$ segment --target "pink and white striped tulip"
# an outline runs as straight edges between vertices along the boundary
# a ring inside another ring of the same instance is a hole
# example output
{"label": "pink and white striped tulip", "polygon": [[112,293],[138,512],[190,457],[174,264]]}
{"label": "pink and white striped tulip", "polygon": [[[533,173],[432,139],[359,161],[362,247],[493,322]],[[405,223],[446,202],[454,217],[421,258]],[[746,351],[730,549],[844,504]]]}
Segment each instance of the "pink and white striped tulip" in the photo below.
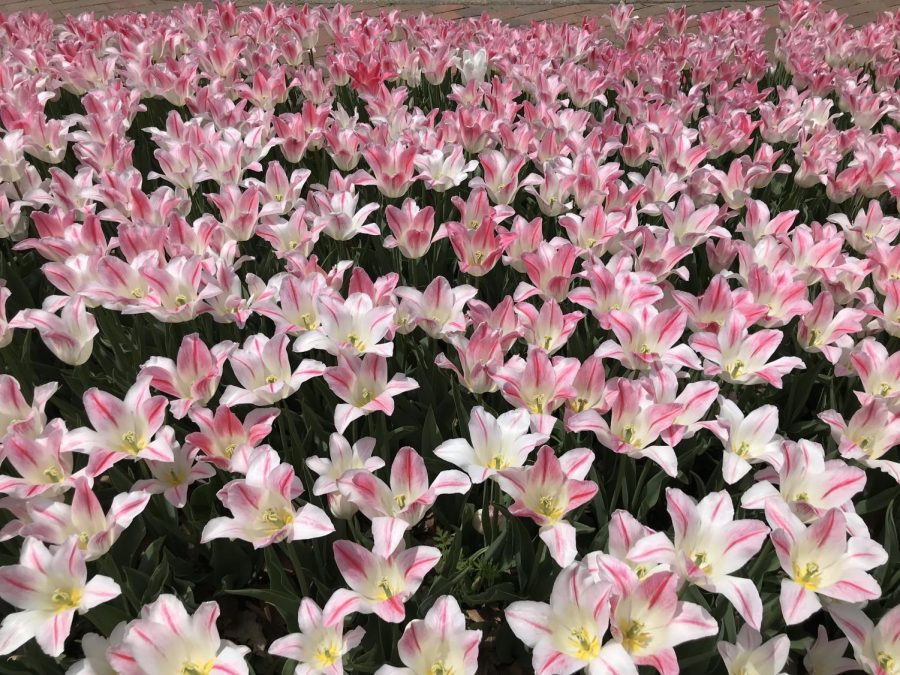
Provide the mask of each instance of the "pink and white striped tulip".
{"label": "pink and white striped tulip", "polygon": [[175,361],[165,357],[151,357],[141,368],[140,374],[151,377],[151,387],[176,398],[170,404],[170,410],[174,419],[182,419],[191,408],[204,406],[215,393],[222,375],[224,363],[238,345],[230,341],[224,341],[209,349],[196,332],[183,338]]}
{"label": "pink and white striped tulip", "polygon": [[529,601],[517,601],[508,606],[505,612],[507,622],[515,635],[528,647],[533,650],[532,665],[536,675],[570,675],[584,668],[591,675],[637,675],[637,668],[625,648],[615,640],[604,640],[609,626],[611,585],[594,580],[585,566],[576,564],[566,567],[557,577],[548,603]]}
{"label": "pink and white striped tulip", "polygon": [[736,483],[751,470],[753,464],[764,462],[771,464],[777,462],[781,456],[781,437],[776,434],[778,423],[778,409],[771,405],[764,405],[745,415],[732,400],[719,397],[720,412],[715,421],[704,425],[721,441],[724,448],[722,467],[722,472],[725,482],[730,485]]}
{"label": "pink and white striped tulip", "polygon": [[358,645],[366,633],[361,626],[344,633],[343,624],[349,608],[352,612],[352,602],[349,606],[337,595],[329,599],[322,609],[311,598],[302,598],[298,614],[299,633],[292,633],[277,639],[270,645],[268,652],[297,662],[293,675],[344,675],[343,656]]}
{"label": "pink and white striped tulip", "polygon": [[261,334],[249,336],[241,348],[232,352],[229,357],[229,362],[241,386],[228,385],[220,399],[220,405],[230,406],[246,404],[259,406],[271,404],[286,398],[297,391],[302,383],[324,374],[326,367],[321,362],[305,358],[296,368],[292,369],[288,357],[288,336],[284,333],[280,333],[271,338]]}
{"label": "pink and white striped tulip", "polygon": [[394,396],[418,388],[418,383],[404,374],[396,374],[388,381],[387,360],[378,354],[367,354],[360,359],[339,356],[338,365],[325,369],[324,379],[334,393],[345,402],[335,406],[334,421],[337,432],[342,434],[352,421],[376,411],[380,411],[390,417],[394,412]]}
{"label": "pink and white striped tulip", "polygon": [[455,439],[444,441],[435,449],[434,454],[444,460],[459,467],[468,473],[473,483],[478,484],[495,475],[498,471],[510,468],[522,467],[530,454],[536,447],[549,439],[548,435],[528,433],[530,421],[528,413],[521,409],[506,412],[496,417],[489,413],[480,405],[471,410],[468,426],[470,441]]}
{"label": "pink and white striped tulip", "polygon": [[389,485],[365,469],[355,469],[345,472],[337,481],[338,490],[345,499],[355,505],[371,521],[375,541],[373,552],[376,556],[388,557],[400,543],[406,530],[420,521],[439,495],[465,493],[470,489],[471,483],[467,475],[457,470],[442,471],[430,485],[424,460],[412,447],[403,447],[395,456],[392,464]]}
{"label": "pink and white striped tulip", "polygon": [[535,463],[527,467],[509,468],[499,471],[495,477],[500,487],[515,500],[509,510],[512,515],[531,518],[540,528],[539,536],[545,542],[552,558],[562,567],[568,566],[577,556],[575,527],[563,517],[569,512],[588,502],[597,493],[598,487],[594,481],[582,480],[590,469],[595,455],[587,449],[572,450],[557,458],[552,449],[546,445],[539,450]]}
{"label": "pink and white striped tulip", "polygon": [[71,431],[66,439],[69,448],[89,454],[86,471],[89,476],[97,476],[119,461],[125,459],[146,459],[168,462],[173,461],[172,437],[163,426],[168,400],[162,396],[151,396],[149,391],[151,380],[150,376],[138,377],[123,400],[92,387],[84,393],[83,400],[85,411],[93,429],[84,427]]}
{"label": "pink and white striped tulip", "polygon": [[109,577],[97,575],[88,580],[85,559],[78,547],[77,538],[72,537],[52,551],[35,539],[26,537],[20,552],[20,563],[0,568],[0,598],[22,611],[7,614],[0,625],[0,655],[10,654],[34,637],[43,652],[54,657],[63,654],[64,643],[70,632],[75,612],[83,613],[98,605],[118,597],[121,592],[120,587]]}
{"label": "pink and white striped tulip", "polygon": [[218,675],[248,675],[249,670],[244,658],[250,649],[221,639],[216,624],[220,611],[217,602],[203,602],[191,616],[180,601],[173,595],[163,594],[154,602],[142,608],[140,618],[128,624],[121,643],[111,646],[108,652],[109,661],[118,675],[157,675],[161,673],[206,673]]}
{"label": "pink and white striped tulip", "polygon": [[787,635],[780,634],[763,643],[760,633],[746,623],[741,629],[734,644],[721,641],[717,643],[717,648],[726,668],[728,675],[743,675],[747,673],[764,673],[774,675],[788,675],[783,669],[787,662],[790,650],[790,640]]}
{"label": "pink and white striped tulip", "polygon": [[358,469],[373,472],[385,466],[384,459],[372,456],[377,439],[370,437],[362,438],[352,445],[340,434],[334,433],[329,436],[329,458],[314,456],[307,458],[306,465],[319,476],[312,487],[312,493],[317,496],[326,495],[328,499],[329,509],[335,518],[348,519],[356,513],[359,507],[344,497],[339,490],[337,481],[349,471]]}
{"label": "pink and white striped tulip", "polygon": [[[373,613],[387,623],[401,623],[405,616],[405,603],[418,589],[425,577],[437,564],[441,556],[440,551],[435,547],[419,546],[407,549],[400,545],[388,556],[380,556],[349,540],[338,540],[333,545],[335,561],[340,572],[350,588],[336,591],[332,597],[333,602],[350,603],[351,611],[367,614]],[[374,532],[378,549],[388,549],[386,545],[377,541],[378,532]]]}
{"label": "pink and white striped tulip", "polygon": [[881,587],[867,571],[888,561],[888,555],[882,546],[870,538],[853,536],[848,540],[847,523],[844,514],[839,509],[831,509],[808,527],[779,501],[769,499],[766,503],[766,517],[773,529],[771,536],[780,564],[787,576],[781,583],[780,601],[783,618],[788,625],[797,624],[807,619],[822,607],[820,596],[851,603],[877,599],[881,596]]}
{"label": "pink and white striped tulip", "polygon": [[233,514],[233,518],[221,517],[212,519],[205,524],[201,537],[202,544],[217,538],[238,539],[252,543],[255,548],[261,548],[283,540],[292,541],[309,539],[324,536],[335,530],[326,513],[316,506],[307,503],[298,510],[292,502],[302,494],[303,489],[290,464],[282,463],[278,454],[272,449],[260,451],[249,464],[246,477],[229,482],[216,494],[219,499]]}
{"label": "pink and white striped tulip", "polygon": [[465,617],[454,597],[447,595],[438,598],[423,618],[409,622],[397,644],[398,654],[405,667],[400,668],[388,665],[384,665],[376,671],[376,675],[475,675],[478,668],[478,654],[482,631],[466,629]]}

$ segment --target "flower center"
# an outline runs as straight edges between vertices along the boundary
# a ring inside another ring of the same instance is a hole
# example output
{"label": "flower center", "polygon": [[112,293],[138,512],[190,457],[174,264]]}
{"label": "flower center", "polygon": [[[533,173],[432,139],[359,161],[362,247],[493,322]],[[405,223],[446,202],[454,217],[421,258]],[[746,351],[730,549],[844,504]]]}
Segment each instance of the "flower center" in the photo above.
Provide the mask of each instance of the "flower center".
{"label": "flower center", "polygon": [[275,375],[268,375],[265,379],[265,383],[269,385],[275,384],[278,380],[278,377]]}
{"label": "flower center", "polygon": [[746,458],[749,453],[751,448],[749,443],[743,440],[738,446],[735,451],[735,455],[741,458]]}
{"label": "flower center", "polygon": [[355,349],[359,352],[363,352],[366,348],[366,344],[355,334],[352,333],[347,336],[347,342]]}
{"label": "flower center", "polygon": [[60,469],[56,466],[52,466],[43,472],[43,476],[47,479],[47,482],[52,483],[58,483],[62,481],[63,477]]}
{"label": "flower center", "polygon": [[280,530],[294,522],[294,516],[290,511],[283,509],[267,508],[261,513],[261,518],[267,530],[274,532]]}
{"label": "flower center", "polygon": [[143,289],[139,287],[135,287],[130,291],[130,295],[135,299],[139,299],[143,298],[145,294]]}
{"label": "flower center", "polygon": [[725,369],[727,373],[732,379],[736,379],[740,377],[744,374],[745,370],[744,369],[746,364],[741,360],[737,360],[727,365]]}
{"label": "flower center", "polygon": [[311,313],[303,313],[300,318],[303,326],[306,330],[314,330],[318,328],[318,323],[315,318]]}
{"label": "flower center", "polygon": [[575,413],[583,412],[587,407],[588,401],[584,398],[575,398],[571,403],[571,407]]}
{"label": "flower center", "polygon": [[236,449],[236,444],[232,443],[225,447],[223,451],[223,454],[226,458],[231,459]]}
{"label": "flower center", "polygon": [[892,675],[896,672],[895,668],[896,664],[896,659],[890,654],[884,651],[877,652],[876,660],[881,669],[888,675]]}
{"label": "flower center", "polygon": [[148,445],[145,439],[137,437],[134,431],[128,431],[122,435],[121,439],[124,447],[124,450],[127,454],[136,455]]}
{"label": "flower center", "polygon": [[585,661],[592,661],[598,656],[600,649],[599,639],[595,636],[589,633],[586,628],[581,627],[570,631],[568,641],[575,651],[574,656],[579,659]]}
{"label": "flower center", "polygon": [[201,664],[193,662],[187,662],[183,664],[179,675],[209,675],[215,665],[215,660],[210,660]]}
{"label": "flower center", "polygon": [[642,622],[634,621],[627,624],[622,630],[623,636],[622,645],[630,654],[646,647],[652,639],[651,634],[645,630]]}
{"label": "flower center", "polygon": [[427,672],[427,675],[453,675],[454,671],[452,667],[447,665],[442,659],[433,663]]}
{"label": "flower center", "polygon": [[326,668],[333,665],[340,657],[341,653],[339,645],[333,641],[319,646],[314,655],[315,661],[320,668]]}
{"label": "flower center", "polygon": [[54,590],[51,596],[51,601],[53,605],[55,612],[60,613],[77,608],[81,605],[82,593],[80,589],[71,588],[73,589],[58,589]]}
{"label": "flower center", "polygon": [[403,510],[406,506],[408,497],[404,494],[399,494],[394,497],[394,502],[399,510]]}
{"label": "flower center", "polygon": [[622,430],[622,440],[628,445],[636,447],[640,447],[643,445],[642,440],[638,438],[635,426],[629,425]]}
{"label": "flower center", "polygon": [[712,568],[708,560],[707,552],[700,551],[702,552],[695,552],[691,558],[696,566],[707,575],[711,574]]}
{"label": "flower center", "polygon": [[510,466],[507,460],[502,454],[498,454],[493,456],[487,464],[487,468],[497,470],[501,470]]}
{"label": "flower center", "polygon": [[357,407],[362,407],[366,405],[374,399],[373,392],[367,388],[363,388],[358,401]]}
{"label": "flower center", "polygon": [[821,583],[821,573],[819,565],[814,562],[809,562],[802,568],[795,563],[793,566],[793,573],[794,581],[805,588],[809,590],[815,591]]}
{"label": "flower center", "polygon": [[82,531],[78,533],[78,544],[79,548],[83,550],[87,548],[90,538],[90,534],[86,531]]}
{"label": "flower center", "polygon": [[181,307],[187,304],[187,296],[183,294],[178,294],[175,298],[175,304],[177,307]]}
{"label": "flower center", "polygon": [[893,389],[891,385],[886,383],[882,383],[879,388],[879,397],[887,397],[891,393]]}
{"label": "flower center", "polygon": [[528,406],[529,411],[535,414],[542,414],[546,400],[546,397],[542,394],[538,395],[534,396],[531,402]]}
{"label": "flower center", "polygon": [[555,497],[547,495],[544,495],[539,498],[537,512],[551,521],[557,521],[563,514],[563,509],[559,506]]}
{"label": "flower center", "polygon": [[378,600],[388,600],[395,596],[397,592],[392,586],[386,577],[382,577],[377,586],[380,592],[377,597]]}

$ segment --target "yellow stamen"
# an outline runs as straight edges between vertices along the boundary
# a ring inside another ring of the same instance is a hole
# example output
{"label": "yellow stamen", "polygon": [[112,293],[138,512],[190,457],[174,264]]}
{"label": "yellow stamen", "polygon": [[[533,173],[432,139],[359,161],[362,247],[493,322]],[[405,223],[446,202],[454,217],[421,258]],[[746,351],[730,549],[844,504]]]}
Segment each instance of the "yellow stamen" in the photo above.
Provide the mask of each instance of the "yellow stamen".
{"label": "yellow stamen", "polygon": [[273,533],[293,523],[294,515],[289,511],[285,509],[266,508],[262,513],[261,518],[264,524],[265,528]]}
{"label": "yellow stamen", "polygon": [[886,383],[881,383],[879,390],[879,397],[887,397],[892,391],[892,386]]}
{"label": "yellow stamen", "polygon": [[210,660],[201,664],[190,662],[184,663],[180,671],[180,675],[210,675],[215,665],[215,660]]}
{"label": "yellow stamen", "polygon": [[815,591],[821,583],[821,572],[818,564],[814,562],[808,562],[802,569],[795,563],[793,566],[793,573],[794,581],[798,584],[809,590]]}
{"label": "yellow stamen", "polygon": [[340,658],[341,654],[340,644],[333,642],[319,646],[315,653],[314,657],[317,664],[320,668],[326,668],[332,665]]}
{"label": "yellow stamen", "polygon": [[543,411],[546,399],[544,395],[539,394],[534,397],[528,407],[531,412],[535,414],[541,414]]}
{"label": "yellow stamen", "polygon": [[561,518],[564,512],[563,508],[557,505],[557,501],[555,497],[547,495],[544,495],[539,498],[537,512],[544,516],[551,521],[556,521]]}
{"label": "yellow stamen", "polygon": [[595,635],[589,634],[585,627],[571,630],[569,636],[569,643],[574,647],[575,651],[573,655],[580,660],[587,661],[592,661],[598,656],[600,649],[600,645],[599,640]]}
{"label": "yellow stamen", "polygon": [[47,482],[54,483],[58,483],[62,481],[63,477],[60,469],[56,466],[52,466],[47,469],[42,473],[47,480]]}
{"label": "yellow stamen", "polygon": [[124,448],[124,450],[127,454],[136,455],[146,447],[147,443],[145,439],[137,437],[134,431],[128,431],[122,435],[122,441]]}
{"label": "yellow stamen", "polygon": [[570,404],[573,411],[577,413],[582,412],[587,408],[588,401],[583,398],[576,398]]}
{"label": "yellow stamen", "polygon": [[708,561],[707,557],[707,553],[701,551],[693,554],[692,559],[695,565],[700,568],[701,571],[708,575],[711,574],[712,570],[711,565]]}
{"label": "yellow stamen", "polygon": [[265,383],[270,385],[275,383],[278,381],[278,377],[275,375],[267,375],[265,379]]}
{"label": "yellow stamen", "polygon": [[501,470],[507,468],[509,464],[505,457],[499,454],[493,456],[490,460],[487,465],[488,468],[496,470]]}
{"label": "yellow stamen", "polygon": [[231,459],[236,449],[236,444],[232,443],[225,447],[223,451],[223,454],[226,458]]}
{"label": "yellow stamen", "polygon": [[629,425],[622,430],[622,439],[625,443],[634,447],[639,448],[643,446],[642,440],[637,437],[635,426]]}
{"label": "yellow stamen", "polygon": [[396,589],[395,591],[386,577],[382,577],[382,578],[377,586],[380,592],[377,597],[377,599],[382,601],[390,599],[396,595]]}
{"label": "yellow stamen", "polygon": [[750,451],[751,447],[749,443],[743,440],[735,450],[736,455],[741,458],[746,458]]}
{"label": "yellow stamen", "polygon": [[180,307],[186,305],[188,300],[186,295],[182,294],[178,294],[175,298],[175,306]]}
{"label": "yellow stamen", "polygon": [[314,316],[310,313],[303,313],[300,318],[303,326],[306,330],[316,330],[318,327],[318,323]]}
{"label": "yellow stamen", "polygon": [[644,626],[641,622],[633,621],[622,628],[623,637],[622,644],[625,649],[630,653],[636,652],[646,647],[652,641],[652,635],[648,632],[644,630]]}
{"label": "yellow stamen", "polygon": [[73,588],[71,589],[57,589],[52,593],[51,598],[55,612],[60,613],[80,607],[82,596],[82,590]]}
{"label": "yellow stamen", "polygon": [[442,659],[433,663],[427,672],[427,675],[453,675],[454,669],[450,666],[446,665]]}
{"label": "yellow stamen", "polygon": [[402,510],[406,507],[407,501],[407,495],[401,494],[394,497],[394,501],[398,509]]}
{"label": "yellow stamen", "polygon": [[876,660],[878,664],[885,673],[889,675],[894,675],[896,672],[896,659],[890,654],[881,650],[876,656]]}
{"label": "yellow stamen", "polygon": [[744,368],[746,364],[741,360],[737,360],[727,365],[725,369],[726,373],[733,379],[737,379],[745,373]]}
{"label": "yellow stamen", "polygon": [[130,295],[135,299],[139,299],[143,298],[145,294],[143,289],[139,288],[140,287],[135,287],[130,291]]}

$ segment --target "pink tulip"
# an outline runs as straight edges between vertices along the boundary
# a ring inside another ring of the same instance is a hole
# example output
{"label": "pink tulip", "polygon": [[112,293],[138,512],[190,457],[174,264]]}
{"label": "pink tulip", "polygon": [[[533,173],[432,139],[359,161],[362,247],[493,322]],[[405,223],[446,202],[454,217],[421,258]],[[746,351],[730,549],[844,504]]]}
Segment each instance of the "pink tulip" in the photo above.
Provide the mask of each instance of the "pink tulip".
{"label": "pink tulip", "polygon": [[616,397],[612,404],[611,420],[608,424],[597,410],[587,410],[569,417],[566,424],[570,431],[592,431],[600,443],[614,452],[624,454],[634,458],[647,458],[656,463],[670,476],[677,475],[677,459],[673,448],[667,445],[652,445],[664,430],[670,427],[685,409],[681,403],[657,403],[641,384],[622,378],[616,382]]}
{"label": "pink tulip", "polygon": [[499,332],[491,329],[487,323],[481,323],[468,339],[459,334],[451,334],[446,340],[455,350],[461,364],[457,368],[444,353],[438,354],[435,358],[435,365],[441,368],[448,369],[455,373],[460,383],[473,393],[483,393],[495,391],[500,387],[491,374],[504,365],[504,354],[503,341]]}
{"label": "pink tulip", "polygon": [[432,243],[445,235],[441,229],[435,234],[434,227],[434,209],[431,205],[420,209],[413,199],[406,198],[400,208],[390,205],[385,208],[385,217],[392,235],[384,238],[384,248],[398,248],[403,255],[410,259],[419,259],[427,253]]}
{"label": "pink tulip", "polygon": [[22,310],[9,323],[9,328],[36,329],[47,347],[60,361],[76,367],[83,364],[91,357],[94,337],[99,333],[94,317],[86,310],[84,302],[79,296],[66,302],[59,316],[51,312],[35,309]]}
{"label": "pink tulip", "polygon": [[359,510],[355,504],[344,497],[338,487],[338,481],[348,472],[358,469],[373,472],[384,466],[384,459],[371,456],[377,440],[369,436],[359,439],[352,447],[346,439],[337,432],[329,436],[329,458],[314,456],[307,458],[306,465],[319,476],[312,487],[312,493],[317,496],[326,495],[332,515],[337,518],[349,519]]}
{"label": "pink tulip", "polygon": [[52,420],[39,435],[32,437],[11,433],[6,436],[2,448],[6,459],[20,476],[0,475],[0,493],[10,494],[20,499],[27,500],[42,494],[52,497],[61,493],[72,486],[73,465],[70,448],[66,446],[66,433],[65,426],[61,419]]}
{"label": "pink tulip", "polygon": [[233,472],[246,473],[247,467],[242,461],[249,453],[240,452],[241,448],[255,449],[271,432],[274,419],[279,415],[279,410],[272,408],[258,408],[250,411],[242,422],[228,406],[219,405],[214,413],[208,409],[204,408],[189,410],[188,417],[199,427],[199,431],[188,434],[185,439],[187,445],[198,448],[203,454],[202,459],[216,466]]}
{"label": "pink tulip", "polygon": [[294,508],[293,501],[299,497],[303,489],[290,464],[282,463],[274,449],[260,451],[249,464],[246,477],[229,482],[217,494],[219,499],[233,514],[233,518],[224,517],[214,518],[205,524],[200,541],[206,543],[216,538],[238,539],[252,543],[255,548],[262,548],[283,540],[294,541],[322,537],[334,531],[334,527],[325,512],[311,504],[305,504],[299,509]]}
{"label": "pink tulip", "polygon": [[406,530],[421,521],[427,511],[441,494],[463,494],[469,491],[471,484],[467,476],[459,471],[451,470],[441,471],[430,486],[424,460],[416,451],[409,447],[403,447],[395,456],[392,464],[389,486],[366,469],[352,469],[343,473],[336,482],[342,496],[357,507],[371,521],[375,542],[373,554],[383,557],[389,557],[400,543]]}
{"label": "pink tulip", "polygon": [[374,144],[362,152],[375,177],[375,183],[378,188],[386,197],[397,198],[406,193],[413,181],[414,167],[414,161],[417,151],[415,147],[395,143],[389,146]]}
{"label": "pink tulip", "polygon": [[269,405],[285,398],[296,392],[303,383],[310,379],[323,375],[327,369],[321,362],[305,358],[296,368],[292,369],[288,357],[288,338],[286,334],[280,333],[271,338],[261,334],[252,335],[246,339],[242,347],[232,352],[227,358],[241,386],[228,385],[221,397],[220,404],[227,406],[247,404],[256,405]]}
{"label": "pink tulip", "polygon": [[577,555],[574,527],[564,518],[565,514],[588,502],[597,493],[598,485],[592,481],[582,480],[590,468],[594,457],[593,453],[585,449],[573,450],[557,458],[549,446],[544,446],[539,450],[534,466],[502,469],[495,476],[502,489],[515,500],[509,510],[513,515],[530,518],[540,526],[540,537],[548,547],[551,557],[562,567],[568,566]]}
{"label": "pink tulip", "polygon": [[176,508],[183,508],[187,502],[188,487],[197,481],[214,476],[216,472],[215,467],[206,462],[195,461],[199,448],[187,446],[183,447],[175,445],[173,449],[174,460],[170,462],[159,462],[151,460],[145,461],[153,478],[137,481],[132,489],[150,494],[163,494],[166,500]]}
{"label": "pink tulip", "polygon": [[[334,558],[340,572],[350,588],[336,591],[331,599],[338,598],[354,611],[364,614],[374,614],[387,623],[401,623],[405,616],[405,602],[417,591],[425,577],[441,559],[440,551],[434,547],[420,546],[408,549],[400,545],[388,556],[380,556],[351,541],[339,540],[334,543]],[[388,548],[382,544],[378,547],[382,549]]]}
{"label": "pink tulip", "polygon": [[334,421],[338,433],[343,433],[352,421],[376,411],[380,411],[389,416],[393,415],[395,395],[419,388],[417,382],[403,374],[396,374],[388,381],[387,362],[384,357],[374,354],[367,354],[360,359],[340,356],[338,365],[325,370],[324,379],[334,393],[345,402],[335,406]]}
{"label": "pink tulip", "polygon": [[786,634],[780,634],[763,643],[760,633],[749,624],[745,624],[738,633],[736,643],[734,644],[721,641],[717,643],[717,648],[729,674],[745,672],[771,673],[775,675],[787,675],[783,669],[787,662],[791,645],[790,640]]}
{"label": "pink tulip", "polygon": [[184,337],[175,361],[162,357],[152,357],[142,366],[140,374],[150,376],[150,386],[177,399],[169,405],[174,419],[182,419],[191,408],[204,406],[215,393],[221,377],[224,363],[237,346],[232,341],[225,341],[213,346],[212,350],[205,345],[197,333]]}
{"label": "pink tulip", "polygon": [[0,654],[9,654],[34,637],[43,652],[55,657],[63,653],[65,640],[69,635],[75,612],[84,613],[98,605],[118,597],[121,593],[120,587],[109,577],[97,575],[88,581],[85,560],[77,545],[77,538],[72,537],[52,552],[37,540],[27,537],[20,550],[20,564],[0,568],[0,598],[22,611],[7,614],[0,626]]}
{"label": "pink tulip", "polygon": [[397,644],[400,660],[408,667],[402,668],[384,665],[376,671],[376,675],[429,675],[439,673],[466,675],[475,675],[478,668],[478,654],[482,631],[466,629],[465,617],[455,598],[447,595],[438,598],[426,614],[424,620],[414,620],[408,623]]}
{"label": "pink tulip", "polygon": [[885,613],[877,624],[873,623],[858,606],[842,603],[833,603],[827,608],[831,616],[850,641],[857,663],[863,665],[867,672],[877,675],[891,675],[891,670],[900,658],[900,606],[891,609]]}
{"label": "pink tulip", "polygon": [[690,345],[708,361],[704,365],[704,373],[711,377],[717,375],[728,382],[745,385],[766,383],[781,389],[783,376],[793,370],[806,368],[803,361],[796,357],[782,357],[770,362],[768,360],[778,347],[784,336],[780,330],[762,330],[750,335],[745,319],[733,313],[726,321],[718,333],[695,333],[690,340]]}
{"label": "pink tulip", "polygon": [[567,297],[572,279],[572,271],[577,254],[575,247],[565,241],[556,246],[543,241],[534,252],[522,254],[522,260],[531,284],[523,282],[517,287],[513,297],[517,303],[535,295],[540,295],[543,299],[561,302]]}
{"label": "pink tulip", "polygon": [[302,332],[294,342],[293,350],[300,353],[313,349],[322,349],[334,355],[342,354],[352,358],[365,354],[375,354],[385,357],[393,355],[393,342],[381,342],[390,330],[396,310],[392,305],[375,306],[370,295],[358,292],[349,294],[347,299],[325,295],[317,299],[319,323],[318,329]]}
{"label": "pink tulip", "polygon": [[347,608],[341,601],[340,596],[332,596],[322,609],[310,598],[302,598],[298,615],[299,633],[291,633],[275,640],[270,646],[268,652],[297,662],[296,670],[311,675],[337,675],[343,673],[343,655],[358,646],[365,634],[365,630],[361,626],[344,633],[343,626]]}
{"label": "pink tulip", "polygon": [[752,464],[765,463],[774,464],[778,462],[781,456],[781,437],[776,434],[778,423],[778,409],[771,405],[762,406],[745,415],[732,400],[719,397],[720,412],[715,421],[704,425],[721,441],[724,448],[722,467],[722,472],[725,482],[730,485],[736,483],[751,470]]}
{"label": "pink tulip", "polygon": [[45,405],[58,389],[56,381],[34,387],[32,403],[28,403],[22,394],[20,384],[14,377],[4,374],[0,374],[0,450],[2,450],[2,441],[7,434],[13,434],[30,438],[38,436],[43,430],[46,423]]}
{"label": "pink tulip", "polygon": [[881,545],[867,537],[851,537],[848,542],[846,520],[839,510],[831,509],[808,527],[779,502],[770,499],[766,504],[766,517],[773,529],[771,536],[780,564],[787,576],[781,583],[780,604],[785,622],[790,625],[802,622],[823,606],[819,596],[852,603],[877,599],[881,594],[881,587],[867,571],[888,562],[888,555]]}
{"label": "pink tulip", "polygon": [[188,614],[181,601],[173,595],[163,594],[152,603],[143,607],[139,618],[128,624],[121,642],[110,647],[108,654],[109,662],[116,673],[123,675],[152,675],[165,672],[201,672],[205,669],[218,675],[246,675],[250,672],[244,658],[250,649],[220,638],[216,625],[220,610],[217,602],[205,602],[199,605],[193,615]]}
{"label": "pink tulip", "polygon": [[477,291],[474,287],[464,284],[454,287],[443,277],[436,277],[426,288],[424,292],[408,287],[397,288],[397,296],[402,299],[410,315],[411,322],[433,338],[440,338],[450,334],[465,332],[467,322],[464,313],[466,303],[476,295]]}
{"label": "pink tulip", "polygon": [[506,364],[490,373],[494,380],[500,385],[503,396],[511,405],[528,410],[531,415],[533,432],[549,435],[556,421],[551,413],[575,396],[572,383],[580,365],[577,359],[558,357],[551,359],[543,349],[531,348],[526,359],[516,356],[509,359]]}
{"label": "pink tulip", "polygon": [[687,322],[687,313],[678,307],[659,312],[650,305],[644,305],[632,313],[614,310],[609,313],[609,322],[618,342],[609,340],[601,344],[594,355],[604,358],[614,358],[630,369],[645,370],[654,364],[663,365],[678,369],[682,367],[700,369],[700,362],[695,353],[685,344],[675,345],[681,338]]}
{"label": "pink tulip", "polygon": [[832,436],[838,444],[838,449],[844,457],[854,459],[866,466],[878,469],[887,473],[900,483],[900,462],[881,459],[885,454],[900,443],[900,419],[881,399],[872,399],[858,410],[847,423],[837,411],[829,410],[819,414],[819,418],[831,427]]}
{"label": "pink tulip", "polygon": [[83,397],[84,408],[93,429],[84,427],[72,431],[66,438],[67,446],[74,450],[89,454],[86,472],[91,476],[97,476],[122,459],[148,459],[167,462],[173,460],[171,435],[163,433],[167,401],[164,396],[149,396],[151,377],[140,377],[131,387],[123,400],[94,388],[87,390]]}
{"label": "pink tulip", "polygon": [[61,545],[72,537],[76,537],[78,547],[88,562],[105,555],[119,537],[144,510],[150,499],[150,494],[137,490],[117,495],[113,500],[108,512],[104,513],[100,503],[91,488],[91,482],[82,475],[74,480],[74,495],[70,506],[61,502],[37,503],[33,506],[33,522],[23,528],[23,535],[32,536],[46,543]]}
{"label": "pink tulip", "polygon": [[529,601],[518,601],[509,605],[505,611],[506,619],[516,637],[533,650],[532,665],[536,675],[567,675],[587,667],[588,672],[607,673],[618,675],[636,675],[638,671],[633,661],[623,646],[612,639],[603,640],[609,627],[611,586],[594,581],[586,568],[581,565],[571,565],[563,570],[557,577],[548,603]]}

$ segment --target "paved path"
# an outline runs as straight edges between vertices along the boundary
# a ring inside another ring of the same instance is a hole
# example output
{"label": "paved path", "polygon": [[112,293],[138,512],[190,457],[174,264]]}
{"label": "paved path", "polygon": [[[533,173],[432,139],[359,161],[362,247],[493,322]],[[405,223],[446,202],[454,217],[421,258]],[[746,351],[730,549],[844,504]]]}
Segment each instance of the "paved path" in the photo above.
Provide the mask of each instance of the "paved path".
{"label": "paved path", "polygon": [[[546,0],[542,2],[492,2],[485,0],[455,4],[371,0],[364,2],[352,3],[355,9],[377,12],[381,8],[400,9],[404,14],[425,11],[447,18],[456,18],[477,15],[486,10],[494,17],[506,20],[513,24],[526,24],[532,21],[580,21],[583,16],[604,15],[611,0],[586,4],[562,0]],[[66,15],[91,12],[102,15],[125,11],[165,11],[182,4],[184,0],[0,0],[0,12],[6,13],[27,10],[46,12],[57,21]],[[725,7],[738,8],[748,5],[765,5],[768,19],[777,22],[777,0],[753,0],[742,2],[715,0],[684,0],[680,2],[638,0],[633,3],[640,16],[653,16],[665,12],[668,7],[676,8],[685,5],[690,15]],[[900,11],[900,0],[826,0],[825,4],[848,16],[851,23],[858,25],[871,21],[883,11]],[[238,7],[261,3],[257,0],[237,0]]]}

